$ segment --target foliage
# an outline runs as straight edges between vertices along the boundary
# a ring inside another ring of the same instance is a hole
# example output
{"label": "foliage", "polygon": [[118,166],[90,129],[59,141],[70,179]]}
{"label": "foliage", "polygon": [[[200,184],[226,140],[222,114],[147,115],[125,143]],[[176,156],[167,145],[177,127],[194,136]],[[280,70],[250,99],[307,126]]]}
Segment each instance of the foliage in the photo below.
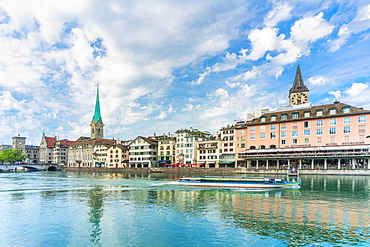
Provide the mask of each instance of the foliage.
{"label": "foliage", "polygon": [[26,155],[22,154],[22,152],[21,150],[13,149],[7,149],[0,152],[0,162],[3,163],[13,163],[25,160],[26,159]]}

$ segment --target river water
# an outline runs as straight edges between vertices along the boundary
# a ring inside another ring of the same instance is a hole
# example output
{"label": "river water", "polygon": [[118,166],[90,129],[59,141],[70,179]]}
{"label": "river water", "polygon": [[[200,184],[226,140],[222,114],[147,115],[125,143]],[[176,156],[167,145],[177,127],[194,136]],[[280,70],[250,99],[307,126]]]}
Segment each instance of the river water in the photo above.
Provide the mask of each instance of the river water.
{"label": "river water", "polygon": [[114,173],[42,172],[30,173],[0,173],[0,246],[233,246],[370,246],[370,177],[360,176],[303,176],[301,190],[254,191],[239,189],[217,189],[188,187],[176,184],[176,179],[182,175]]}

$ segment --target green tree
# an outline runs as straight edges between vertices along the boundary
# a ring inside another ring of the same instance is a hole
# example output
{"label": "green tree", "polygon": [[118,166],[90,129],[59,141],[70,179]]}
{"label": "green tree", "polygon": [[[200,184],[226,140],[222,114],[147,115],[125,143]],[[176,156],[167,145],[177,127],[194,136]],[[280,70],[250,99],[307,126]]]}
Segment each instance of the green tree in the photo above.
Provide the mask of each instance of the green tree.
{"label": "green tree", "polygon": [[22,152],[21,150],[13,149],[7,149],[0,152],[0,162],[2,163],[6,162],[7,163],[13,163],[18,161],[22,161],[25,160],[26,156],[27,155],[22,154]]}

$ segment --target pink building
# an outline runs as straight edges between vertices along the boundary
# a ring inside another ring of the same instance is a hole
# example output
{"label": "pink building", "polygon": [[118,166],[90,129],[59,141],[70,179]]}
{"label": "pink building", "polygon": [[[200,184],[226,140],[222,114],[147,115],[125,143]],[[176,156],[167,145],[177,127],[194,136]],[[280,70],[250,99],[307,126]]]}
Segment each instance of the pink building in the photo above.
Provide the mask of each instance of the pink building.
{"label": "pink building", "polygon": [[370,133],[369,128],[370,124],[370,111],[345,104],[336,101],[332,104],[316,106],[312,106],[308,103],[308,90],[303,82],[299,65],[294,82],[289,94],[290,106],[282,107],[264,114],[250,121],[234,126],[236,135],[236,149],[238,166],[245,166],[250,169],[285,169],[289,168],[312,169],[318,168],[323,169],[368,169],[370,154],[370,138],[366,138]]}

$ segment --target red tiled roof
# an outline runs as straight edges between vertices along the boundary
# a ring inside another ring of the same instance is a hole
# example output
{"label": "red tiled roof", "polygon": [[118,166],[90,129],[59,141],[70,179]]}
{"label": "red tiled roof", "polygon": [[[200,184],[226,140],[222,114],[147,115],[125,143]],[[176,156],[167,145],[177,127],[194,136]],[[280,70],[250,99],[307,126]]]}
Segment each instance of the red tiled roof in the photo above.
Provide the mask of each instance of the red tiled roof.
{"label": "red tiled roof", "polygon": [[55,147],[56,139],[55,137],[45,137],[45,140],[48,148],[52,148]]}

